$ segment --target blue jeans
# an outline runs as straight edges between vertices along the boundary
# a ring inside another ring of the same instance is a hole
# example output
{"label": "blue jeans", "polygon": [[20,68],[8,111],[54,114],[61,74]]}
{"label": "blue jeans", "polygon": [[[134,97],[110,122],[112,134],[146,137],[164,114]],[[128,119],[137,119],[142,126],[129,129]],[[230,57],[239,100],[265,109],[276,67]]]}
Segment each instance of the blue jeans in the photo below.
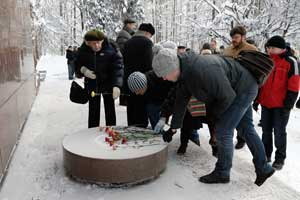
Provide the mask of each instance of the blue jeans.
{"label": "blue jeans", "polygon": [[161,104],[157,103],[146,103],[146,109],[147,115],[151,125],[152,129],[154,129],[160,118]]}
{"label": "blue jeans", "polygon": [[219,120],[216,123],[216,133],[218,148],[218,159],[214,170],[224,177],[229,177],[232,165],[233,153],[233,139],[234,129],[237,128],[239,136],[244,139],[247,145],[250,150],[253,157],[253,162],[255,166],[255,170],[258,175],[261,174],[268,173],[273,168],[267,163],[265,155],[265,150],[262,142],[260,138],[255,130],[253,123],[252,110],[251,104],[255,97],[256,97],[258,88],[256,84],[253,84],[249,89],[242,94],[238,94],[231,105],[229,107],[221,116]]}
{"label": "blue jeans", "polygon": [[286,127],[288,123],[290,111],[284,112],[286,111],[282,108],[277,108],[269,109],[265,107],[262,107],[262,113],[261,117],[262,123],[262,131],[263,129],[262,139],[266,151],[266,155],[267,157],[271,157],[273,150],[273,137],[272,133],[274,128],[274,135],[276,151],[275,154],[275,160],[283,163],[286,157],[287,137]]}
{"label": "blue jeans", "polygon": [[69,80],[72,80],[74,78],[74,74],[75,70],[74,62],[70,62],[69,64],[68,62],[68,74]]}

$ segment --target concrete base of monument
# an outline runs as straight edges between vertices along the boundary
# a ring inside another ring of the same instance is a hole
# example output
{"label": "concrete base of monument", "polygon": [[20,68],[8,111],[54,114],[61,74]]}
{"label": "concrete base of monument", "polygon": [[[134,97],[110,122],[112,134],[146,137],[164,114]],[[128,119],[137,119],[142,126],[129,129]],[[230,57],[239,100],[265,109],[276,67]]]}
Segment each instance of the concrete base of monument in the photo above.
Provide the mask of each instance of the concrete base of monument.
{"label": "concrete base of monument", "polygon": [[151,130],[133,127],[113,127],[122,137],[126,137],[126,142],[115,141],[113,145],[108,143],[107,134],[104,129],[100,131],[99,128],[86,129],[68,136],[63,139],[63,154],[64,164],[67,175],[79,181],[98,184],[105,187],[125,187],[144,183],[152,180],[159,176],[166,168],[167,158],[167,144],[163,142],[160,135],[154,135]]}

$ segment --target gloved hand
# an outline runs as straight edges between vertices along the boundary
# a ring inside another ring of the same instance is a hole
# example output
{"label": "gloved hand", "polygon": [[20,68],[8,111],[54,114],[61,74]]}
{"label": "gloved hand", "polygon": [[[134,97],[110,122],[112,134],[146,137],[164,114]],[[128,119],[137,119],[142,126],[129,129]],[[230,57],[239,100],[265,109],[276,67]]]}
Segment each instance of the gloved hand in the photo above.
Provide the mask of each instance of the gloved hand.
{"label": "gloved hand", "polygon": [[258,106],[260,105],[256,102],[255,101],[252,105],[254,111],[255,109],[256,113],[258,110]]}
{"label": "gloved hand", "polygon": [[169,127],[168,131],[163,131],[163,138],[164,142],[168,142],[168,143],[172,141],[172,138],[173,136],[176,132],[176,130],[174,130],[170,128]]}
{"label": "gloved hand", "polygon": [[96,76],[93,71],[89,70],[87,67],[83,66],[82,66],[80,70],[81,72],[82,73],[83,73],[85,77],[92,79],[96,79]]}
{"label": "gloved hand", "polygon": [[157,124],[155,125],[154,132],[158,134],[159,133],[163,130],[164,127],[166,122],[166,118],[165,117],[161,117]]}
{"label": "gloved hand", "polygon": [[113,87],[113,94],[112,92],[113,99],[115,99],[119,98],[120,94],[120,89],[117,87]]}

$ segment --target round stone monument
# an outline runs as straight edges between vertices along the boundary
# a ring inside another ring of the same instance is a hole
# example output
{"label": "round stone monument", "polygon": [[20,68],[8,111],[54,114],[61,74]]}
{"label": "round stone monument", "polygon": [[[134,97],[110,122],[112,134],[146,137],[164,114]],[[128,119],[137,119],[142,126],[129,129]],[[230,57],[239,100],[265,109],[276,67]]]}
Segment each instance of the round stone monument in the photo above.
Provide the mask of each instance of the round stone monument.
{"label": "round stone monument", "polygon": [[65,137],[63,141],[63,156],[65,169],[67,174],[76,180],[90,183],[94,183],[108,187],[118,187],[129,186],[144,183],[158,177],[162,171],[166,168],[167,156],[167,144],[163,142],[160,135],[153,134],[152,130],[133,127],[113,127],[111,128],[94,128],[83,130]]}

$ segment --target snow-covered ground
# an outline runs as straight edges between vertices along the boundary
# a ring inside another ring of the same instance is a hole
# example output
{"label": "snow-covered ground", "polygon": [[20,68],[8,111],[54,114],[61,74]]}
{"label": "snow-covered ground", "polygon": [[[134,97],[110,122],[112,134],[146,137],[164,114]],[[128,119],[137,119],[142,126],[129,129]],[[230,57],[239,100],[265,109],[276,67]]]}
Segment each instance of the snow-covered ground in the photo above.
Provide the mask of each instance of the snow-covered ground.
{"label": "snow-covered ground", "polygon": [[[207,174],[213,169],[216,159],[211,156],[211,150],[208,144],[208,128],[200,129],[201,137],[201,148],[191,143],[185,156],[177,156],[176,151],[179,144],[179,133],[175,136],[174,140],[169,146],[169,157],[166,171],[157,179],[147,184],[124,189],[105,189],[94,185],[78,183],[68,178],[64,173],[62,154],[62,141],[65,136],[87,127],[87,105],[79,105],[71,103],[68,98],[70,82],[67,78],[67,67],[65,58],[57,56],[45,56],[40,60],[39,67],[47,70],[46,81],[41,83],[40,91],[37,97],[13,158],[6,178],[0,193],[0,200],[103,200],[107,199],[111,200],[118,199],[130,200],[137,199],[161,199],[165,200],[170,199],[203,199],[207,200],[211,199],[234,200],[246,199],[263,200],[270,199],[274,200],[295,199],[300,199],[300,175],[298,171],[300,167],[300,110],[294,109],[291,116],[288,128],[288,148],[286,164],[282,171],[278,172],[261,187],[254,186],[255,175],[249,150],[245,148],[235,152],[230,184],[208,185],[198,182],[198,177]],[[126,125],[126,111],[124,107],[117,106],[117,125]],[[259,115],[255,113],[255,122],[257,123]],[[102,116],[100,124],[105,124]],[[257,131],[262,132],[258,126]]]}

